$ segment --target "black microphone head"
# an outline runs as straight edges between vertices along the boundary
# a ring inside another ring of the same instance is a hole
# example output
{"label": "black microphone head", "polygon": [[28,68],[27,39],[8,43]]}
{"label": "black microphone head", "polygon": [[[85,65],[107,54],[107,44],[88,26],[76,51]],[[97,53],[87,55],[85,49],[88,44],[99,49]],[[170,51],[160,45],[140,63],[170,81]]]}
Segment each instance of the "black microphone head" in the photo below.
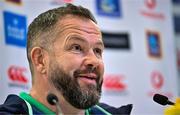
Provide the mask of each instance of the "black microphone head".
{"label": "black microphone head", "polygon": [[160,94],[155,94],[153,98],[154,101],[162,105],[167,105],[168,103],[168,97],[165,96]]}
{"label": "black microphone head", "polygon": [[52,105],[56,105],[56,102],[58,102],[58,100],[57,96],[51,93],[49,93],[47,97],[47,101]]}

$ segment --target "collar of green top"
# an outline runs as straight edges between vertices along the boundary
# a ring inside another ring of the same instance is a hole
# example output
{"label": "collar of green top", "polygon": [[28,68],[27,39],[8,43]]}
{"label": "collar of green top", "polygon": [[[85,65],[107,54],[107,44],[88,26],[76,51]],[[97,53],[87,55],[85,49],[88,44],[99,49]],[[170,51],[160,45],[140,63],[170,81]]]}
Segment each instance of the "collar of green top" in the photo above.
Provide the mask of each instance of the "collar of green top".
{"label": "collar of green top", "polygon": [[20,95],[20,97],[24,99],[25,100],[30,103],[30,105],[34,106],[41,111],[46,114],[52,114],[50,115],[54,114],[55,115],[55,112],[51,111],[51,110],[41,103],[39,102],[31,96],[28,94],[24,92],[21,92]]}
{"label": "collar of green top", "polygon": [[[51,110],[41,103],[39,102],[31,96],[28,94],[24,92],[21,92],[20,95],[21,98],[27,101],[30,105],[34,106],[45,114],[48,114],[55,115],[55,112],[51,111]],[[111,114],[99,106],[97,105],[95,105],[95,107],[107,115],[111,115]],[[88,112],[92,109],[90,108],[85,110],[85,115],[89,115],[90,113]]]}

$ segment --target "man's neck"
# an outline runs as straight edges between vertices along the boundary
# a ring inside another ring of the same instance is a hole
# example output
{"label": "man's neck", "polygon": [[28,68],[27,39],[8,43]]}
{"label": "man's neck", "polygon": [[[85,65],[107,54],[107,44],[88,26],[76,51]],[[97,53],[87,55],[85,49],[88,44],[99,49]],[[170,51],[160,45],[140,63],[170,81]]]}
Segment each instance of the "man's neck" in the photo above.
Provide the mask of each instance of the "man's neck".
{"label": "man's neck", "polygon": [[[79,115],[83,115],[85,114],[85,110],[78,109],[74,107],[65,100],[63,96],[59,94],[58,96],[58,93],[53,93],[58,97],[60,108],[62,112],[61,114],[65,115],[68,114]],[[45,91],[42,91],[42,89],[46,89],[44,88],[41,89],[41,91],[37,91],[37,87],[35,91],[32,87],[32,90],[30,91],[30,95],[35,99],[44,105],[51,110],[55,112],[57,112],[57,107],[53,105],[49,104],[46,98],[49,92]]]}

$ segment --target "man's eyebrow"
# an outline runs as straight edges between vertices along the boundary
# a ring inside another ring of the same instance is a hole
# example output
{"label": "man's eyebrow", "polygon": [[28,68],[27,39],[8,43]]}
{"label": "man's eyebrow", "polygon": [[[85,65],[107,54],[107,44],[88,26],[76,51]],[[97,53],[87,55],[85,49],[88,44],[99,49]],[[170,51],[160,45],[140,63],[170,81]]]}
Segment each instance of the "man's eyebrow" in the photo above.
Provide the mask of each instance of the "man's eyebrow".
{"label": "man's eyebrow", "polygon": [[[72,37],[68,39],[70,40],[67,41],[77,41],[75,40],[87,43],[87,41],[81,37],[75,36]],[[100,40],[95,44],[102,46],[104,49],[104,45],[102,41]]]}
{"label": "man's eyebrow", "polygon": [[95,44],[102,46],[103,50],[104,48],[105,47],[103,42],[101,41],[99,41]]}

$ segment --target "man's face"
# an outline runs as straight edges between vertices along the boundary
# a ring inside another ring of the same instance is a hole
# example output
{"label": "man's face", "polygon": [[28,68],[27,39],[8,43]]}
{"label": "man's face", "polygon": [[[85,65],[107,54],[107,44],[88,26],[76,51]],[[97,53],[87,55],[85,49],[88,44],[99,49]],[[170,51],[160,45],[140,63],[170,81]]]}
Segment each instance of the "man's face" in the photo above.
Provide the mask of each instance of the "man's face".
{"label": "man's face", "polygon": [[49,71],[48,73],[50,81],[54,86],[63,96],[70,104],[77,108],[81,109],[85,109],[90,107],[96,104],[100,100],[102,81],[103,81],[104,65],[102,59],[102,53],[104,48],[100,31],[96,24],[90,20],[83,20],[80,18],[72,16],[67,16],[60,22],[61,28],[59,28],[59,35],[55,41],[53,50],[54,54],[50,59],[49,67]]}

